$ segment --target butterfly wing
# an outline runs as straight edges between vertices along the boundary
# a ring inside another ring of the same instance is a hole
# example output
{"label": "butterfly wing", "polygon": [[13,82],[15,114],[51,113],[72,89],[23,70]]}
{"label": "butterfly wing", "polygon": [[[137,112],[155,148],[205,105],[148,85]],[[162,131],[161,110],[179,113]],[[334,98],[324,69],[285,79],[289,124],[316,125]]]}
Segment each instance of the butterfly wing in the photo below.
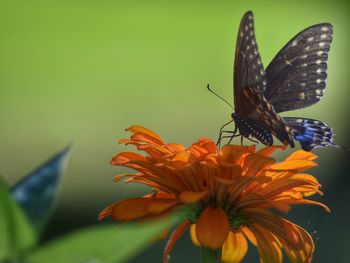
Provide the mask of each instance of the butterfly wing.
{"label": "butterfly wing", "polygon": [[266,69],[266,75],[267,85],[264,94],[266,98],[274,107],[277,113],[307,107],[319,101],[323,94],[326,85],[327,71],[327,62],[328,54],[332,40],[332,36],[333,32],[331,24],[324,23],[312,26],[302,31],[287,43],[275,57]]}
{"label": "butterfly wing", "polygon": [[242,90],[242,102],[247,105],[255,109],[245,118],[247,124],[245,128],[249,130],[250,128],[250,134],[261,141],[263,143],[267,145],[272,145],[273,143],[272,137],[269,135],[272,134],[278,138],[281,142],[285,144],[289,144],[294,148],[294,144],[290,128],[283,118],[276,113],[272,104],[268,102],[260,91],[258,87],[250,86]]}
{"label": "butterfly wing", "polygon": [[255,85],[257,89],[262,90],[266,82],[265,77],[264,69],[262,64],[255,37],[254,22],[253,14],[250,10],[244,14],[241,20],[237,37],[234,65],[234,99],[236,113],[238,111],[242,111],[248,112],[252,110],[251,108],[244,109],[244,104],[241,103],[239,97],[240,92],[245,88],[252,85]]}
{"label": "butterfly wing", "polygon": [[340,147],[334,143],[334,133],[332,129],[325,123],[317,120],[305,118],[285,117],[284,119],[290,126],[293,130],[293,135],[294,139],[298,140],[305,151],[310,151],[318,147],[324,147],[329,146]]}
{"label": "butterfly wing", "polygon": [[234,88],[235,112],[239,117],[241,121],[237,123],[240,133],[246,137],[250,135],[258,139],[263,143],[269,145],[273,143],[271,134],[275,135],[280,141],[294,146],[293,140],[288,126],[284,120],[276,113],[273,107],[264,97],[263,93],[266,84],[264,68],[262,64],[255,37],[253,15],[249,10],[243,17],[240,24],[237,40],[234,67]]}

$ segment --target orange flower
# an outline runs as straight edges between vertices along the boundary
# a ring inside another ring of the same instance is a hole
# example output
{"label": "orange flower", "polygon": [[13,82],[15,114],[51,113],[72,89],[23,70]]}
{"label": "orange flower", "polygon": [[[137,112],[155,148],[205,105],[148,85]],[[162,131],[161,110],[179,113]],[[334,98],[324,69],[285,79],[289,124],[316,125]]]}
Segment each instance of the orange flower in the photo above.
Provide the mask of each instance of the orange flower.
{"label": "orange flower", "polygon": [[127,177],[126,182],[135,182],[144,184],[152,187],[154,193],[141,197],[128,199],[112,204],[100,213],[99,219],[109,216],[118,221],[127,221],[158,217],[178,210],[184,207],[186,218],[171,234],[164,252],[164,262],[168,261],[168,256],[175,243],[189,226],[193,243],[212,249],[221,249],[221,258],[223,262],[240,262],[244,257],[248,248],[247,239],[258,248],[261,262],[282,262],[282,248],[291,262],[311,262],[314,249],[314,244],[310,235],[302,228],[278,215],[274,211],[286,212],[290,210],[290,206],[296,204],[307,204],[318,205],[329,211],[328,207],[321,203],[304,198],[320,192],[320,183],[312,176],[302,172],[317,165],[314,160],[318,157],[312,153],[299,150],[290,155],[285,161],[277,163],[270,157],[280,146],[267,147],[255,152],[255,146],[241,146],[227,145],[218,150],[213,141],[203,138],[187,148],[178,144],[166,144],[158,135],[147,129],[140,126],[133,126],[126,130],[134,134],[128,139],[121,139],[121,143],[135,145],[137,149],[145,152],[146,156],[131,152],[121,152],[112,159],[111,164],[131,168],[139,172],[132,174],[123,174],[115,177],[115,182]]}

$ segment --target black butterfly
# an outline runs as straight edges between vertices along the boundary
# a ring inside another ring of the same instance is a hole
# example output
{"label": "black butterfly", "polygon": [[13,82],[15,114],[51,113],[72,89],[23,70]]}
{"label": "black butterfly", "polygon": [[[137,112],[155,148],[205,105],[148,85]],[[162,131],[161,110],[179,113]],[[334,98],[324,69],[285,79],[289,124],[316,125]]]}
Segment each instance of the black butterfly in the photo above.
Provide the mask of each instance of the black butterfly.
{"label": "black butterfly", "polygon": [[234,67],[234,97],[235,111],[232,115],[232,119],[235,123],[236,127],[231,136],[223,136],[223,129],[228,123],[221,128],[219,142],[226,137],[233,138],[239,136],[249,138],[254,137],[264,144],[273,145],[273,136],[277,137],[284,144],[294,147],[294,139],[301,143],[302,149],[309,151],[317,147],[332,146],[337,146],[333,141],[334,134],[332,129],[320,121],[306,118],[286,117],[282,118],[278,113],[307,107],[318,102],[322,96],[326,85],[328,52],[332,41],[332,25],[327,23],[315,25],[305,29],[289,41],[278,53],[266,69],[264,70],[257,46],[254,31],[253,14],[250,10],[243,17],[240,24],[237,40]]}

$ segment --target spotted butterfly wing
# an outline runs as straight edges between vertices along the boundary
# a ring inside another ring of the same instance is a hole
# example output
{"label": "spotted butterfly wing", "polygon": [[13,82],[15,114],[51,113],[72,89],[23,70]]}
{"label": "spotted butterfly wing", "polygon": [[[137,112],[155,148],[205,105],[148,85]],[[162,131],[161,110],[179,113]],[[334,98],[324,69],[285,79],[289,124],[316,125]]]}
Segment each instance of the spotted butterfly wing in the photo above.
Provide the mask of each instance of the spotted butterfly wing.
{"label": "spotted butterfly wing", "polygon": [[[331,24],[325,23],[309,27],[298,34],[287,43],[275,57],[266,69],[266,77],[267,83],[264,95],[268,101],[272,104],[276,112],[281,112],[303,108],[310,106],[318,102],[323,95],[323,92],[326,86],[327,70],[327,62],[328,54],[332,40],[333,29]],[[316,147],[336,146],[333,141],[334,134],[332,129],[322,122],[316,120],[303,118],[284,118],[292,129],[293,138],[300,142],[303,149],[309,151]]]}
{"label": "spotted butterfly wing", "polygon": [[251,136],[256,138],[263,143],[269,145],[273,145],[273,140],[272,135],[276,136],[279,140],[286,144],[290,144],[293,148],[294,144],[291,134],[289,126],[275,111],[271,104],[264,98],[263,91],[265,90],[266,80],[265,73],[258,50],[255,37],[253,15],[250,10],[243,17],[240,24],[237,40],[234,67],[234,92],[235,112],[231,115],[241,135],[248,138]]}
{"label": "spotted butterfly wing", "polygon": [[319,24],[310,27],[302,31],[289,41],[279,52],[267,67],[266,72],[267,85],[264,91],[264,95],[269,102],[272,103],[276,112],[281,112],[298,109],[310,106],[318,102],[323,95],[323,91],[326,87],[327,69],[327,62],[328,54],[332,40],[332,25],[328,24]]}

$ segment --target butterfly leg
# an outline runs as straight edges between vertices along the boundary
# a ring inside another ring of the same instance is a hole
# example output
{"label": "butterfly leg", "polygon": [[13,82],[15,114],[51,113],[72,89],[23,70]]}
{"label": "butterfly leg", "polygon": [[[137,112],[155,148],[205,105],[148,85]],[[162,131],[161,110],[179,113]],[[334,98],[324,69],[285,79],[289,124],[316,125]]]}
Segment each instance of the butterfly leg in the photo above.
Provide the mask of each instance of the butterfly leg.
{"label": "butterfly leg", "polygon": [[[234,134],[232,135],[222,136],[220,141],[219,142],[219,148],[221,148],[221,145],[220,144],[223,139],[230,139],[227,144],[230,144],[233,139],[233,138],[241,136],[241,134]],[[230,133],[233,133],[231,130]]]}
{"label": "butterfly leg", "polygon": [[254,140],[250,138],[246,138],[249,140],[257,144],[259,144],[259,141]]}
{"label": "butterfly leg", "polygon": [[[224,139],[230,138],[229,142],[227,143],[230,144],[232,140],[232,139],[236,137],[241,136],[240,134],[237,134],[238,128],[236,127],[234,131],[228,131],[222,130],[220,134],[220,138],[218,140],[217,145],[220,149],[221,147],[221,141]],[[223,136],[222,137],[223,133],[228,133],[232,135],[227,135]]]}
{"label": "butterfly leg", "polygon": [[[224,132],[229,133],[229,131],[224,131],[223,129],[232,122],[234,121],[232,120],[230,120],[230,121],[223,125],[220,129],[219,133],[219,137],[217,141],[216,145],[219,145],[222,139],[221,140],[222,135]],[[235,134],[237,129],[236,129],[232,132],[230,133],[234,133]]]}

